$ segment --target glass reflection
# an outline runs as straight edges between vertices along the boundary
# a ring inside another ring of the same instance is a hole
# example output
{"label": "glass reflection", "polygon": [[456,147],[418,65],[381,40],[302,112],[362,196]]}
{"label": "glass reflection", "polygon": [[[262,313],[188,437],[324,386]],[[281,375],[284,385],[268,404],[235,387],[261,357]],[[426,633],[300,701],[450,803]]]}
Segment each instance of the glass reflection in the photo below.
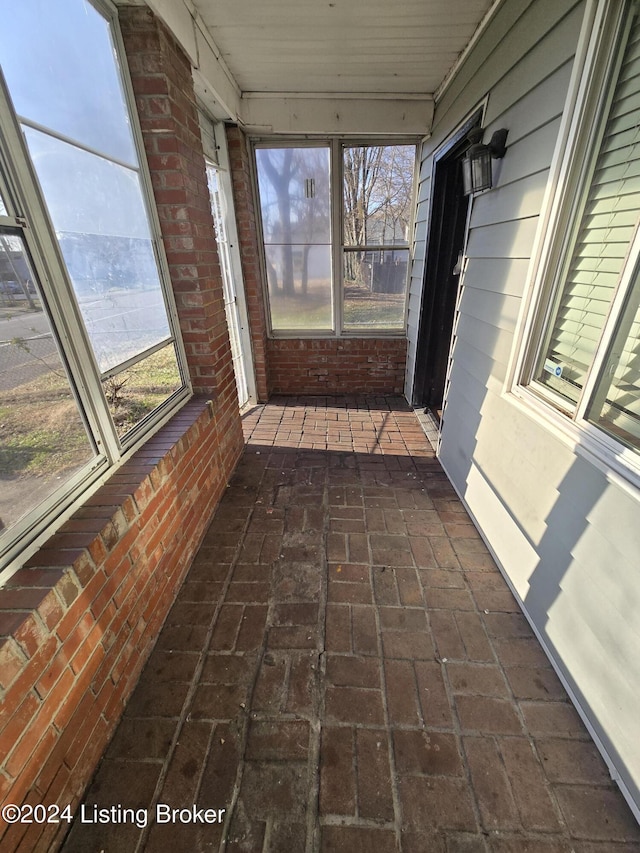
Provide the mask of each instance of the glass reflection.
{"label": "glass reflection", "polygon": [[62,486],[94,457],[94,449],[79,413],[48,317],[44,310],[40,291],[20,236],[0,230],[0,538],[17,522]]}
{"label": "glass reflection", "polygon": [[25,134],[85,324],[101,371],[105,372],[168,338],[170,331],[138,175],[136,172],[32,129],[26,129]]}
{"label": "glass reflection", "polygon": [[120,161],[136,166],[137,162],[131,128],[108,22],[87,0],[23,0],[11,5],[10,24],[0,27],[0,50],[3,70],[16,111],[19,116]]}
{"label": "glass reflection", "polygon": [[274,330],[332,329],[332,310],[330,172],[329,148],[322,147],[256,149],[256,157],[272,326]]}

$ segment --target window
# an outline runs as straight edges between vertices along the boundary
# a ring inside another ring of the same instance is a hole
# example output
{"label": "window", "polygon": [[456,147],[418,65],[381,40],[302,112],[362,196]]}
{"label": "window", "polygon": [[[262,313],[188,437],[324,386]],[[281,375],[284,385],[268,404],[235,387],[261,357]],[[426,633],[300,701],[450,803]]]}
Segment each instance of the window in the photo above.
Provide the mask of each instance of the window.
{"label": "window", "polygon": [[622,311],[601,369],[601,375],[587,413],[590,421],[635,449],[640,451],[640,284],[637,268],[626,295],[626,305]]}
{"label": "window", "polygon": [[0,33],[0,60],[6,86],[0,89],[0,428],[0,569],[61,510],[84,491],[98,475],[112,465],[188,393],[174,311],[148,201],[148,193],[118,57],[117,31],[108,8],[88,0],[61,0],[57,4],[19,3]]}
{"label": "window", "polygon": [[271,326],[274,333],[404,333],[405,325],[409,239],[416,149],[414,145],[354,145],[336,142],[285,146],[258,145],[255,151]]}
{"label": "window", "polygon": [[256,158],[261,208],[267,282],[272,328],[278,331],[331,329],[333,317],[331,259],[330,153],[329,146],[315,147],[258,148]]}
{"label": "window", "polygon": [[343,150],[343,244],[344,328],[349,331],[380,329],[404,330],[407,273],[409,256],[409,240],[415,149],[410,146],[346,146]]}
{"label": "window", "polygon": [[582,127],[568,161],[567,197],[577,200],[565,229],[560,218],[556,224],[556,244],[550,248],[547,275],[552,285],[546,296],[547,311],[539,311],[539,322],[535,345],[531,353],[528,380],[531,390],[576,421],[592,425],[631,450],[640,451],[640,283],[638,269],[638,228],[640,221],[640,21],[631,2],[615,21],[608,19],[608,28],[593,27],[593,33],[604,32],[592,74],[591,91],[584,103]]}
{"label": "window", "polygon": [[96,448],[75,402],[74,389],[67,375],[63,355],[60,351],[52,322],[47,312],[39,281],[28,256],[23,233],[19,228],[0,227],[0,532],[8,531],[37,503],[53,494],[63,482],[69,482],[96,457]]}

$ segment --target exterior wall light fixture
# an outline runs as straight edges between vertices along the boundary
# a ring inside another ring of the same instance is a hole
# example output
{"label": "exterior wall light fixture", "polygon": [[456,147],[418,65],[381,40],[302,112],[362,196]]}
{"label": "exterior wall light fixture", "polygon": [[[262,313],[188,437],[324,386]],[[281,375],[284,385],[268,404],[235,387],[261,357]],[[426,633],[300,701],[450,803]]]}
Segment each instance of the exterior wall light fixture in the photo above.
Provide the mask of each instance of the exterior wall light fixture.
{"label": "exterior wall light fixture", "polygon": [[483,131],[479,126],[470,130],[467,137],[470,144],[462,161],[464,194],[468,195],[492,188],[492,169],[491,160],[504,158],[506,150],[507,129],[501,129],[494,132],[488,145],[481,142]]}

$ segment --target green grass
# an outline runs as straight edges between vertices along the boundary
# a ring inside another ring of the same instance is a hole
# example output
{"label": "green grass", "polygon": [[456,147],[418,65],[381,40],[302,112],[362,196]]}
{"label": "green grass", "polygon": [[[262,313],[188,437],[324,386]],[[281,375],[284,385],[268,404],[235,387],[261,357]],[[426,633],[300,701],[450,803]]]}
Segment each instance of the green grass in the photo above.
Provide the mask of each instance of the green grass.
{"label": "green grass", "polygon": [[299,292],[285,295],[281,292],[270,292],[270,302],[272,323],[275,330],[297,330],[330,329],[332,325],[331,291],[328,282],[314,281],[310,282],[306,294]]}
{"label": "green grass", "polygon": [[[0,392],[0,478],[55,478],[63,479],[91,458],[93,452],[76,405],[61,367],[55,365],[38,377],[8,391]],[[125,434],[181,385],[172,345],[151,356],[118,376],[114,381],[121,385],[119,390],[108,402],[119,436]]]}
{"label": "green grass", "polygon": [[155,353],[136,365],[109,379],[103,381],[103,386],[113,420],[118,434],[121,438],[140,422],[144,417],[156,408],[182,384],[175,357],[173,346],[170,345]]}
{"label": "green grass", "polygon": [[[298,292],[292,295],[285,295],[280,292],[270,294],[270,302],[273,327],[277,331],[306,331],[332,329],[332,315],[331,306],[328,302],[330,292],[328,282],[309,282],[308,292],[304,294]],[[405,293],[395,294],[373,293],[365,286],[349,281],[345,285],[345,296],[343,313],[345,329],[362,330],[373,329],[402,331],[404,327]]]}
{"label": "green grass", "polygon": [[400,301],[396,297],[393,301],[376,298],[369,300],[359,300],[355,301],[345,300],[344,311],[344,327],[391,329],[403,330],[404,326],[404,297]]}
{"label": "green grass", "polygon": [[67,429],[63,437],[58,429],[32,429],[25,434],[10,437],[3,441],[3,445],[0,449],[0,474],[12,477],[30,475],[41,477],[60,475],[65,469],[77,467],[78,459],[88,459],[90,454],[87,448],[86,436],[82,429]]}
{"label": "green grass", "polygon": [[92,455],[83,425],[65,379],[62,375],[50,370],[41,376],[8,391],[0,392],[0,477],[37,477],[60,476],[70,469],[75,469]]}

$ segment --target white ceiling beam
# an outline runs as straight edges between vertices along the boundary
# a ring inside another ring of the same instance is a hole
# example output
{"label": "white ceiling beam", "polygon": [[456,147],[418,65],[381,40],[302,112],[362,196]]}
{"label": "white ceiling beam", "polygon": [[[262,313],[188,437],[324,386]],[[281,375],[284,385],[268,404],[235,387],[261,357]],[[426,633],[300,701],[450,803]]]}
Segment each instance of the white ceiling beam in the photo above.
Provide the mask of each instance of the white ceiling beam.
{"label": "white ceiling beam", "polygon": [[244,92],[241,99],[240,120],[248,132],[258,134],[282,134],[410,136],[422,137],[430,133],[434,106],[432,96],[417,96],[413,94],[379,95],[368,93],[252,93]]}
{"label": "white ceiling beam", "polygon": [[190,0],[146,0],[147,4],[171,31],[191,62],[196,86],[196,92],[212,112],[214,118],[238,120],[240,108],[240,89],[200,16]]}
{"label": "white ceiling beam", "polygon": [[434,106],[432,95],[374,93],[288,92],[242,92],[192,0],[146,0],[147,4],[172,32],[191,62],[196,94],[215,120],[236,120],[250,132],[296,135],[328,135],[422,137],[430,133]]}

